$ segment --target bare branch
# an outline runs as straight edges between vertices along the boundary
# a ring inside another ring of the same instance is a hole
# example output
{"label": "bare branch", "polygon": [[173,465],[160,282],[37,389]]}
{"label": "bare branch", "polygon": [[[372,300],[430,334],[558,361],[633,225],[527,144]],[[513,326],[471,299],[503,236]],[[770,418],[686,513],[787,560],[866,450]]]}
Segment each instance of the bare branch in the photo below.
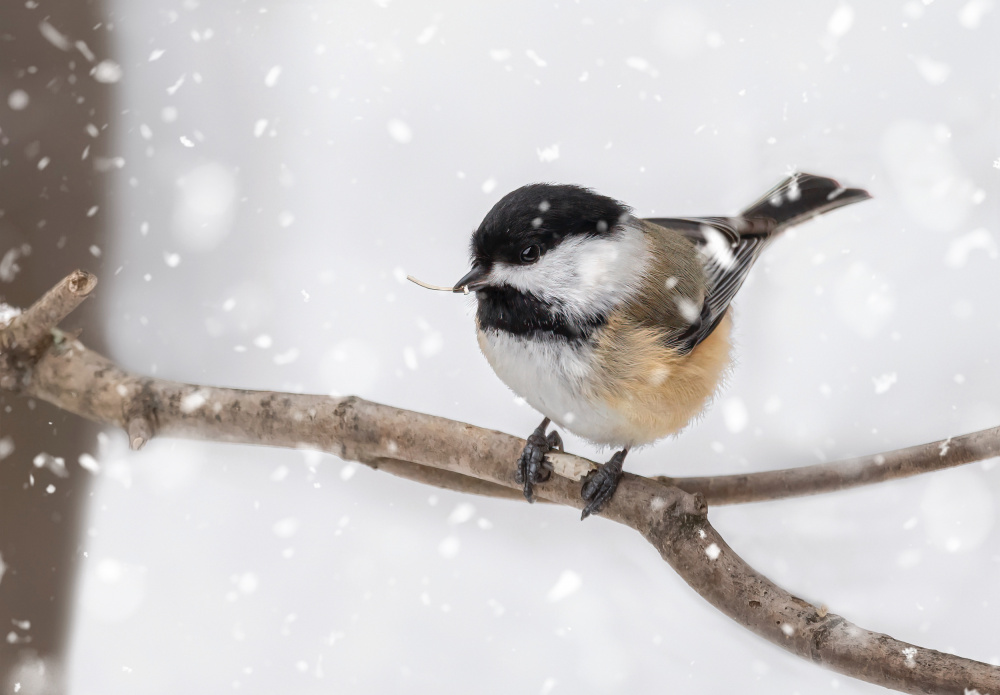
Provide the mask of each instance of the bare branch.
{"label": "bare branch", "polygon": [[146,418],[142,416],[136,416],[129,419],[126,427],[130,449],[138,452],[152,436],[152,429],[150,424]]}
{"label": "bare branch", "polygon": [[[126,429],[134,447],[156,434],[287,447],[312,447],[419,481],[496,495],[502,487],[519,496],[513,465],[524,441],[502,433],[420,413],[398,409],[353,397],[339,398],[207,387],[134,376],[74,340],[50,345],[33,366],[20,390],[87,418]],[[696,592],[741,625],[791,652],[847,675],[908,693],[1000,693],[1000,667],[917,647],[865,629],[787,593],[747,565],[722,539],[708,521],[705,497],[627,473],[602,516],[637,529]],[[555,474],[536,491],[545,500],[576,508],[582,507],[579,482]],[[926,456],[926,446],[914,448],[913,460]],[[977,435],[970,435],[969,452],[974,450]],[[909,460],[903,450],[900,466]]]}
{"label": "bare branch", "polygon": [[666,485],[673,485],[691,493],[700,492],[713,505],[744,503],[823,493],[913,476],[922,473],[944,469],[990,458],[1000,455],[1000,426],[934,442],[869,456],[863,456],[825,464],[747,474],[681,478],[658,476],[652,478]]}
{"label": "bare branch", "polygon": [[[367,464],[374,468],[410,480],[453,491],[507,499],[523,501],[524,497],[521,491],[459,473],[397,459],[381,458]],[[543,498],[540,502],[548,502]]]}
{"label": "bare branch", "polygon": [[49,291],[24,313],[14,316],[7,324],[0,324],[0,388],[16,390],[27,366],[50,344],[52,331],[58,323],[82,303],[97,285],[97,277],[80,269],[72,273]]}
{"label": "bare branch", "polygon": [[9,324],[0,332],[0,352],[30,352],[67,316],[85,300],[97,285],[97,276],[78,269],[65,278],[22,314],[13,318]]}

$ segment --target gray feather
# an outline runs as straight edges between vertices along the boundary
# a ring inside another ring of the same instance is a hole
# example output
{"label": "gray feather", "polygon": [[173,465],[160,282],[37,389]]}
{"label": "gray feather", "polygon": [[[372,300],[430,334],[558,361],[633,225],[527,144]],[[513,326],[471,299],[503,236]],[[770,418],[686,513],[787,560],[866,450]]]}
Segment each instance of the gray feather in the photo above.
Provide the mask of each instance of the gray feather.
{"label": "gray feather", "polygon": [[689,352],[711,334],[725,314],[756,260],[767,245],[784,229],[824,213],[871,197],[866,191],[842,186],[833,179],[797,172],[788,177],[743,211],[739,217],[671,218],[649,218],[644,221],[678,232],[694,243],[699,251],[705,276],[705,295],[698,318],[685,329],[670,331],[669,341],[682,353]]}

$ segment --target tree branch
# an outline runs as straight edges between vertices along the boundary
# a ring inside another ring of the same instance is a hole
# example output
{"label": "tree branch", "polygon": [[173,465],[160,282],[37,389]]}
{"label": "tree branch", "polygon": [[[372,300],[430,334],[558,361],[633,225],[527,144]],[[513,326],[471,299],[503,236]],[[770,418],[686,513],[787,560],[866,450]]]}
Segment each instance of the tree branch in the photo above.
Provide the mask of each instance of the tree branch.
{"label": "tree branch", "polygon": [[[37,360],[29,364],[0,359],[0,369],[18,369],[19,390],[92,420],[126,429],[133,448],[158,435],[291,447],[311,447],[413,479],[451,486],[459,481],[471,491],[495,494],[502,487],[519,496],[513,465],[523,445],[523,439],[447,419],[373,403],[355,397],[337,398],[208,387],[134,376],[72,339],[37,349]],[[910,693],[978,691],[982,694],[1000,692],[1000,668],[909,644],[864,629],[786,592],[748,566],[723,540],[708,521],[705,497],[627,473],[602,516],[638,530],[696,592],[738,623],[787,650],[849,676]],[[557,474],[536,489],[539,496],[553,503],[582,508],[579,482]],[[34,307],[19,318],[24,322],[39,322],[28,331],[44,340],[52,326],[41,324],[59,313],[32,312]],[[0,328],[0,345],[10,345],[4,335],[11,327]]]}
{"label": "tree branch", "polygon": [[704,495],[710,504],[730,504],[761,501],[836,491],[868,484],[903,478],[991,458],[1000,455],[1000,426],[934,442],[883,453],[797,468],[781,469],[749,474],[680,478],[657,476],[652,478],[666,485],[673,485],[692,493],[698,492]]}
{"label": "tree branch", "polygon": [[16,387],[16,375],[25,360],[30,362],[47,346],[50,333],[57,325],[86,299],[96,286],[97,277],[85,271],[77,270],[65,278],[22,314],[13,317],[0,331],[0,388],[12,389]]}
{"label": "tree branch", "polygon": [[43,338],[86,299],[97,285],[97,277],[85,271],[76,270],[50,290],[24,313],[14,317],[0,333],[0,351],[26,352],[41,344]]}

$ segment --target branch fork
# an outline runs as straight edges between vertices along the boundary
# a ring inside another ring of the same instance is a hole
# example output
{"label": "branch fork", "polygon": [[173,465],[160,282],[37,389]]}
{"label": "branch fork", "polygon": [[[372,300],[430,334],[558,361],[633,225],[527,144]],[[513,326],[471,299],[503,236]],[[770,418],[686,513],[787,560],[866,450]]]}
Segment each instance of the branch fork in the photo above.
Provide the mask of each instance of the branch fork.
{"label": "branch fork", "polygon": [[[179,383],[129,374],[73,338],[57,344],[51,338],[54,327],[89,295],[96,284],[95,276],[77,270],[26,311],[0,327],[0,387],[44,400],[88,419],[124,429],[134,450],[159,435],[286,447],[308,446],[416,481],[476,494],[521,499],[514,466],[525,440],[455,421],[350,397],[342,398],[231,389]],[[708,505],[757,501],[841,489],[959,465],[1000,454],[1000,427],[937,442],[830,464],[744,475],[691,478],[647,478],[625,473],[616,494],[601,515],[638,531],[697,593],[735,621],[785,650],[849,676],[908,693],[1000,694],[1000,667],[918,647],[859,627],[844,618],[789,594],[745,563],[708,522]],[[581,508],[580,479],[594,463],[565,453],[552,457],[556,474],[535,488],[537,496],[552,503]]]}

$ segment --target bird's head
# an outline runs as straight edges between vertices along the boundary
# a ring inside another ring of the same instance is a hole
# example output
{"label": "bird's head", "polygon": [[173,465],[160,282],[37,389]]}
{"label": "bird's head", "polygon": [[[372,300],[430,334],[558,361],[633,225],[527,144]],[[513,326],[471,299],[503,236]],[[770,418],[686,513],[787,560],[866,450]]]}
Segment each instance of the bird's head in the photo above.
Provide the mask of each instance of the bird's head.
{"label": "bird's head", "polygon": [[607,298],[618,294],[623,282],[632,276],[643,250],[644,243],[627,206],[617,200],[574,185],[529,184],[507,194],[493,207],[473,234],[471,244],[472,268],[453,288],[457,292],[517,291],[571,314],[588,314]]}

